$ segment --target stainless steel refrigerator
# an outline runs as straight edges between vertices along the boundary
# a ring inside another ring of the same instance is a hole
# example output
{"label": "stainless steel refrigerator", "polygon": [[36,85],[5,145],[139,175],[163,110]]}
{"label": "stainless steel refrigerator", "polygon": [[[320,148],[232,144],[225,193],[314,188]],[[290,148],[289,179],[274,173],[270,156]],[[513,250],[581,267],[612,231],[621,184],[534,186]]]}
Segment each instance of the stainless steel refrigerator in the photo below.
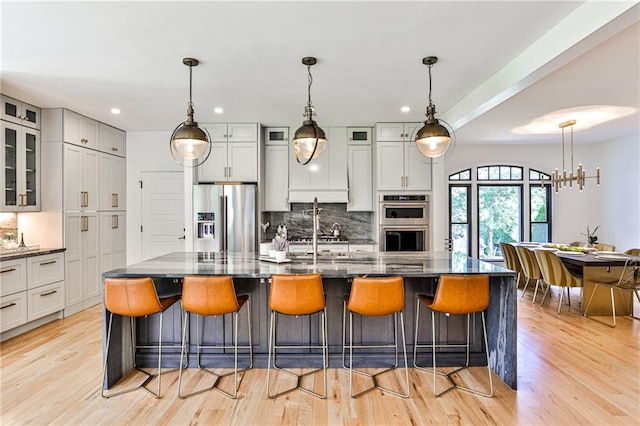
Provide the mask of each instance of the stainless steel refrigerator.
{"label": "stainless steel refrigerator", "polygon": [[207,252],[233,252],[252,253],[257,251],[257,222],[256,201],[257,195],[256,184],[232,184],[228,185],[212,184],[200,184],[193,187],[193,197],[195,222],[194,251]]}

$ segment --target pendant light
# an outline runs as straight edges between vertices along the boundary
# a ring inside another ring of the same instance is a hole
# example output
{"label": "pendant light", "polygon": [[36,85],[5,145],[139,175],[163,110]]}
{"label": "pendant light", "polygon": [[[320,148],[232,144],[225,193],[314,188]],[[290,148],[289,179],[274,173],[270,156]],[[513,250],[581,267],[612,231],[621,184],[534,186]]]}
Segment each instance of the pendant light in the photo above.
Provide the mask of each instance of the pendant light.
{"label": "pendant light", "polygon": [[[573,173],[574,165],[574,140],[573,136],[574,130],[574,125],[578,122],[575,120],[569,120],[559,124],[562,134],[562,174],[561,174],[557,168],[554,171],[552,177],[552,184],[557,194],[561,187],[564,187],[568,186],[572,188],[574,180],[581,192],[585,185],[587,179],[596,179],[597,186],[599,186],[601,176],[599,167],[596,168],[596,175],[587,177],[586,172],[581,162],[578,165],[575,176]],[[570,127],[570,157],[571,167],[568,174],[565,164],[565,128]]]}
{"label": "pendant light", "polygon": [[432,91],[431,84],[431,68],[437,62],[438,58],[434,56],[429,56],[422,59],[423,64],[428,66],[429,74],[429,95],[428,99],[429,103],[426,109],[426,120],[423,127],[417,133],[415,139],[417,147],[421,154],[430,158],[436,158],[446,154],[452,140],[450,130],[439,122],[441,121],[451,128],[444,120],[439,120],[434,117],[436,112],[431,95]]}
{"label": "pendant light", "polygon": [[210,137],[206,129],[201,129],[194,120],[194,112],[192,98],[192,68],[199,65],[199,60],[191,58],[183,58],[183,64],[189,67],[189,101],[187,109],[187,120],[176,127],[171,136],[170,141],[170,152],[173,158],[180,164],[187,167],[197,167],[206,161],[210,155],[211,149]]}
{"label": "pendant light", "polygon": [[304,165],[308,164],[312,159],[316,158],[325,151],[327,143],[327,139],[324,131],[317,124],[313,119],[315,115],[315,109],[312,104],[310,92],[313,79],[310,71],[310,67],[318,62],[315,57],[304,57],[301,62],[308,67],[308,102],[306,106],[304,115],[305,119],[302,126],[296,130],[293,141],[295,157],[298,163]]}

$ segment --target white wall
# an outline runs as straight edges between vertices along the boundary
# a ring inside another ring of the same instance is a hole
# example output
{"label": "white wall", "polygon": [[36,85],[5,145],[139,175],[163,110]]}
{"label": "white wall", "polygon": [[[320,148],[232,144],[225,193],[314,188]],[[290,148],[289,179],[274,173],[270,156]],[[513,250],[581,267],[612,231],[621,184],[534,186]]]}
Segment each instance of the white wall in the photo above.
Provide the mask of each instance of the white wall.
{"label": "white wall", "polygon": [[183,171],[183,168],[174,161],[169,152],[169,140],[172,132],[127,132],[127,180],[126,184],[127,200],[127,264],[141,262],[142,246],[142,236],[140,229],[142,222],[141,210],[142,204],[142,194],[139,183],[142,178],[142,172],[155,171]]}

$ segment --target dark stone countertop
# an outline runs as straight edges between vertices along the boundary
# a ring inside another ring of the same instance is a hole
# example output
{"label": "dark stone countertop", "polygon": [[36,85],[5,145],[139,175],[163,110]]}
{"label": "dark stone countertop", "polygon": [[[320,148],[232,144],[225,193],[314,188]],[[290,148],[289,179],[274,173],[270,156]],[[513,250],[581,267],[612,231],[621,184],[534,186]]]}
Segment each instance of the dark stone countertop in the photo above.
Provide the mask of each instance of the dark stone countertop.
{"label": "dark stone countertop", "polygon": [[0,255],[0,261],[14,260],[19,259],[55,253],[63,252],[67,249],[64,248],[41,248],[37,250],[18,252],[8,253]]}
{"label": "dark stone countertop", "polygon": [[230,275],[237,278],[268,278],[273,274],[320,273],[327,278],[350,278],[356,276],[377,276],[400,275],[404,277],[432,277],[447,273],[468,273],[473,274],[484,273],[494,276],[513,276],[514,272],[504,268],[454,253],[444,252],[435,252],[417,255],[413,254],[399,255],[379,253],[361,253],[344,255],[320,256],[315,264],[310,255],[295,256],[282,263],[260,260],[258,254],[199,252],[175,252],[125,267],[105,272],[102,277],[125,277],[148,276],[163,278],[179,278],[187,274],[206,275]]}

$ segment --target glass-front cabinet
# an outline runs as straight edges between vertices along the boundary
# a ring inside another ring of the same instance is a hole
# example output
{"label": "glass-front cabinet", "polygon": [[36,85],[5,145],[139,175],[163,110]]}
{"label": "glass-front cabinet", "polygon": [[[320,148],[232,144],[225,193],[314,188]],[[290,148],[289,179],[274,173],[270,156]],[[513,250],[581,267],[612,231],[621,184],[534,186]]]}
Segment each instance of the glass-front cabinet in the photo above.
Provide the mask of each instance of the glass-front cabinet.
{"label": "glass-front cabinet", "polygon": [[40,211],[40,131],[8,122],[2,120],[2,145],[3,149],[1,161],[2,179],[0,183],[2,190],[2,211]]}

